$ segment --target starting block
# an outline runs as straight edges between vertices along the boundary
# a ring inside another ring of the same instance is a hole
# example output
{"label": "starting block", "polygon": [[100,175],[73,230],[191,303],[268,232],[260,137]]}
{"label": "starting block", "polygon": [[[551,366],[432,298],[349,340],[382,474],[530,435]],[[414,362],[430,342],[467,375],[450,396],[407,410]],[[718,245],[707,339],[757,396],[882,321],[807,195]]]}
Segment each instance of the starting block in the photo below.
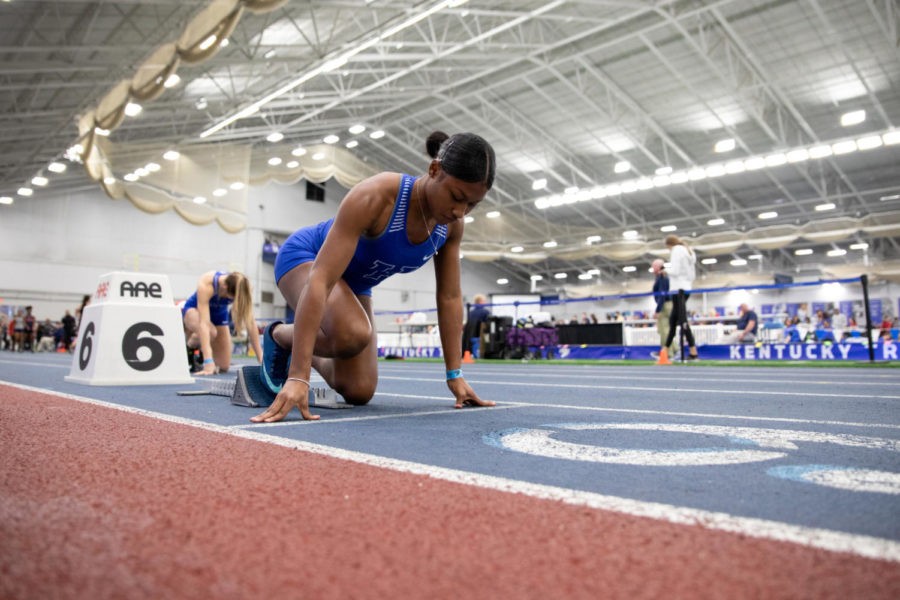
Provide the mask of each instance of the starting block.
{"label": "starting block", "polygon": [[[228,383],[233,385],[231,396],[231,403],[235,405],[257,408],[270,406],[276,397],[260,380],[260,365],[246,365],[237,370],[237,379]],[[334,390],[327,388],[309,388],[309,408],[342,409],[352,408],[352,405],[338,399],[338,395]],[[207,393],[216,393],[211,391]]]}

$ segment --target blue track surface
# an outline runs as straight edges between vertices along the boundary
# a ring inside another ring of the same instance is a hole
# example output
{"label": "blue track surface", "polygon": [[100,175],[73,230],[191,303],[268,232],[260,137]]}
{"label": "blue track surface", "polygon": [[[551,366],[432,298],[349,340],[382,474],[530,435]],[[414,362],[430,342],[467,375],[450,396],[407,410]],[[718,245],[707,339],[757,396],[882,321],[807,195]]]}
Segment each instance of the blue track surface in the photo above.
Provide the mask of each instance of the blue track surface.
{"label": "blue track surface", "polygon": [[222,396],[176,396],[177,390],[202,389],[203,385],[113,387],[88,386],[65,382],[71,359],[70,355],[1,353],[0,380],[95,399],[232,428],[245,429],[373,455],[574,490],[900,541],[900,372],[893,369],[671,366],[566,366],[485,362],[465,366],[466,378],[483,398],[497,401],[497,408],[456,410],[443,380],[443,364],[381,362],[378,393],[369,406],[337,411],[319,410],[321,422],[302,422],[295,410],[290,422],[272,425],[251,424],[248,419],[259,410],[233,406]]}

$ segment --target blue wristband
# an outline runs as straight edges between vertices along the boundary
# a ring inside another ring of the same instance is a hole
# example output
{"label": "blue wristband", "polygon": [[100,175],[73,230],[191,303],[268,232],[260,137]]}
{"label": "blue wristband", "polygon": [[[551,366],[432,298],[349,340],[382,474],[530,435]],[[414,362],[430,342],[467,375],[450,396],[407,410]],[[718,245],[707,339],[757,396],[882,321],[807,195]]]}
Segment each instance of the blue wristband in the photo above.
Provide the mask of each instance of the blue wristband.
{"label": "blue wristband", "polygon": [[214,361],[214,359],[212,358],[208,358],[203,361],[203,365],[213,363]]}
{"label": "blue wristband", "polygon": [[446,370],[446,377],[447,381],[463,377],[461,369],[455,369],[451,370]]}

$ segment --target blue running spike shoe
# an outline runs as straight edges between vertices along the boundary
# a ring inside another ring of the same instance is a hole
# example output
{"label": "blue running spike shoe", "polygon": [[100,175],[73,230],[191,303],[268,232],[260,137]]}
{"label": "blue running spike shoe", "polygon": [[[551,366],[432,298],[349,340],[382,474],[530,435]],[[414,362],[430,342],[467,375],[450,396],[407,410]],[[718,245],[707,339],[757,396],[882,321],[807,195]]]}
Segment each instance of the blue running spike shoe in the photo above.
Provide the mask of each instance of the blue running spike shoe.
{"label": "blue running spike shoe", "polygon": [[275,341],[272,334],[276,326],[282,324],[280,320],[267,325],[263,337],[263,364],[259,371],[261,382],[274,394],[279,394],[287,377],[291,356],[291,352],[279,346]]}

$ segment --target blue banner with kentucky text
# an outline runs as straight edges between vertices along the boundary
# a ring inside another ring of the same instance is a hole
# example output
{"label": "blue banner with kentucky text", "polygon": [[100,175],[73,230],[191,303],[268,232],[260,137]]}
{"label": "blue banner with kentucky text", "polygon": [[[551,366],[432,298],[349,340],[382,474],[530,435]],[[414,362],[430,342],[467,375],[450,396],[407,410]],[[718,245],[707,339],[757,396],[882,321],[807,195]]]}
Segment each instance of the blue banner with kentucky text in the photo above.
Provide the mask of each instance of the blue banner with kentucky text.
{"label": "blue banner with kentucky text", "polygon": [[[842,343],[749,344],[729,345],[707,345],[699,347],[700,359],[707,360],[754,362],[777,361],[869,361],[868,345],[857,342]],[[560,345],[556,354],[560,359],[629,360],[652,360],[651,352],[659,351],[657,346],[572,346]],[[900,359],[900,344],[890,342],[886,343],[879,342],[873,345],[876,361],[891,361]]]}

